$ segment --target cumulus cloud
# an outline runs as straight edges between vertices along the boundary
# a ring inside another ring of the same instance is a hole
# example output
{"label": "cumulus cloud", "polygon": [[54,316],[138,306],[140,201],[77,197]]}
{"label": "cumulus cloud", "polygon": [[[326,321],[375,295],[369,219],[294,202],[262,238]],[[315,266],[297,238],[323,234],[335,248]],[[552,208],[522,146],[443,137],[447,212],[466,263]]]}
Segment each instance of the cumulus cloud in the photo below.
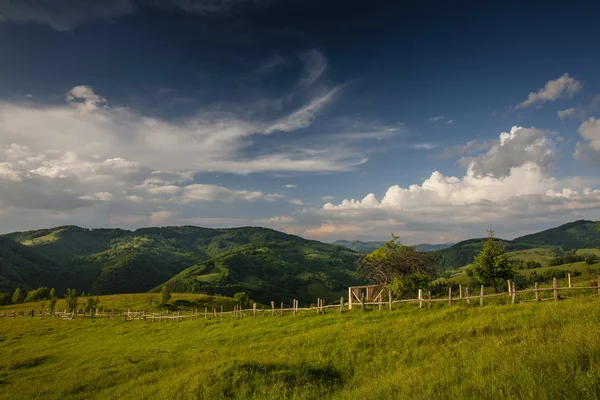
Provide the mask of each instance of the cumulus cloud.
{"label": "cumulus cloud", "polygon": [[298,206],[300,206],[304,205],[304,202],[302,200],[296,199],[292,199],[291,201],[290,199],[290,204]]}
{"label": "cumulus cloud", "polygon": [[557,79],[548,81],[543,88],[536,92],[530,92],[526,100],[518,104],[515,108],[520,109],[528,107],[532,105],[556,100],[560,98],[568,98],[579,92],[583,84],[566,73]]}
{"label": "cumulus cloud", "polygon": [[575,150],[574,157],[577,159],[581,159],[595,161],[600,161],[600,120],[593,117],[591,117],[581,125],[578,130],[579,133],[584,140],[584,142],[578,142]]}
{"label": "cumulus cloud", "polygon": [[[562,222],[570,216],[591,212],[598,214],[600,207],[600,190],[592,189],[590,185],[599,185],[597,181],[587,181],[574,177],[561,180],[550,175],[553,156],[552,133],[530,128],[514,127],[509,133],[503,132],[485,154],[471,160],[463,177],[447,176],[436,170],[423,183],[406,186],[393,185],[379,198],[372,192],[359,199],[346,199],[336,203],[328,202],[319,210],[307,210],[302,214],[313,226],[306,231],[316,237],[353,237],[374,235],[386,230],[414,238],[413,242],[432,239],[429,230],[437,230],[436,235],[471,237],[473,227],[478,227],[482,230],[491,223],[501,228],[531,225],[555,219]],[[588,139],[594,137],[595,121],[589,121],[590,125],[584,126],[581,132]]]}
{"label": "cumulus cloud", "polygon": [[515,126],[508,132],[504,132],[499,135],[499,140],[492,145],[487,152],[476,157],[468,157],[460,160],[461,164],[468,165],[474,176],[478,177],[485,176],[490,176],[498,178],[502,178],[508,176],[512,168],[522,166],[530,162],[535,163],[544,172],[548,172],[553,165],[555,160],[555,144],[551,137],[556,135],[554,132],[541,130],[534,128],[526,128]]}

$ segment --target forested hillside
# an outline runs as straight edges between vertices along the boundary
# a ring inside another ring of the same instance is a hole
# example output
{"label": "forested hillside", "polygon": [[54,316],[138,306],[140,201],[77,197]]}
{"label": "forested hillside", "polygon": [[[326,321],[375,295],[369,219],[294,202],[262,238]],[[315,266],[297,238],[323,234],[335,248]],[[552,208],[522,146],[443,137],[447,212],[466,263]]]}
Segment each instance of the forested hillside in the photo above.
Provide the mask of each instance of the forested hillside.
{"label": "forested hillside", "polygon": [[[336,240],[331,244],[342,246],[348,248],[357,252],[366,253],[372,252],[386,243],[382,241],[367,241],[351,240],[353,241],[345,240]],[[452,243],[442,244],[428,244],[424,243],[422,244],[418,244],[414,246],[416,250],[421,251],[433,251],[447,248],[453,245]]]}
{"label": "forested hillside", "polygon": [[[332,249],[322,254],[332,254],[341,251],[352,255],[341,264],[339,259],[328,259],[320,265],[326,274],[329,270],[343,269],[354,270],[353,260],[359,255],[337,246],[324,244],[265,228],[248,227],[229,229],[210,229],[191,226],[154,228],[144,228],[133,231],[117,229],[87,229],[74,226],[65,226],[52,229],[13,233],[1,236],[0,249],[7,254],[0,262],[0,291],[9,292],[18,286],[26,290],[41,286],[55,287],[60,291],[72,286],[78,290],[100,294],[139,292],[147,291],[163,283],[190,266],[196,265],[239,246],[284,241],[293,247]],[[273,270],[266,264],[253,265],[256,271],[268,270],[270,274],[280,275],[281,271]]]}
{"label": "forested hillside", "polygon": [[317,297],[323,298],[329,301],[338,299],[343,295],[347,295],[347,287],[362,283],[354,269],[358,254],[347,249],[321,243],[293,241],[279,241],[246,245],[232,250],[186,269],[165,284],[172,290],[178,292],[197,292],[230,295],[240,291],[247,292],[254,300],[264,303],[284,301],[288,302],[292,298],[299,299],[303,302],[316,302]]}

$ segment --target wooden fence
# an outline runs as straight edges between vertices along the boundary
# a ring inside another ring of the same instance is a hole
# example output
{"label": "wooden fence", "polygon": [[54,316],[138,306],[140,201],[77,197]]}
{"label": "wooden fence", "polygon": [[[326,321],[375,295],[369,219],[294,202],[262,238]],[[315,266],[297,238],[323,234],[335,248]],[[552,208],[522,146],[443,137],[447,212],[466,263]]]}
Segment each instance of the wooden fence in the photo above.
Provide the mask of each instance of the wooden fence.
{"label": "wooden fence", "polygon": [[[169,310],[149,313],[145,310],[132,311],[80,310],[73,311],[63,310],[56,311],[52,314],[48,312],[38,312],[34,310],[15,312],[3,312],[0,317],[25,317],[52,316],[68,320],[82,318],[117,318],[126,321],[136,321],[165,322],[170,321],[179,322],[185,319],[220,319],[226,316],[240,318],[262,314],[280,315],[289,314],[295,315],[301,312],[312,312],[318,315],[323,314],[329,309],[338,310],[340,314],[352,309],[342,296],[339,304],[326,305],[323,299],[318,298],[315,307],[299,307],[299,301],[294,298],[292,306],[286,306],[282,301],[278,308],[273,300],[270,308],[258,308],[255,302],[251,308],[244,308],[236,305],[232,311],[224,311],[223,306],[217,307],[205,307],[203,311],[198,309],[193,309],[185,314],[181,311],[169,312]],[[393,310],[393,305],[401,303],[418,303],[419,308],[431,308],[433,303],[442,302],[447,302],[449,306],[462,302],[469,306],[479,301],[479,306],[484,306],[484,299],[507,297],[512,304],[516,304],[519,295],[534,294],[534,298],[526,301],[560,300],[560,291],[593,291],[600,295],[600,273],[597,277],[597,286],[573,287],[570,274],[568,274],[568,287],[558,287],[557,279],[553,278],[552,287],[540,288],[537,281],[534,289],[516,290],[515,284],[508,279],[508,291],[502,293],[484,294],[484,286],[480,286],[480,292],[476,295],[470,295],[467,287],[459,286],[458,297],[453,297],[453,292],[450,286],[448,293],[448,297],[432,298],[430,292],[424,297],[423,290],[419,289],[417,298],[393,300],[390,294],[385,302],[381,296],[378,297],[379,301],[367,302],[358,297],[358,306],[363,310],[368,306],[377,306],[380,312],[386,305],[389,310]],[[541,293],[552,292],[553,297],[541,299]]]}

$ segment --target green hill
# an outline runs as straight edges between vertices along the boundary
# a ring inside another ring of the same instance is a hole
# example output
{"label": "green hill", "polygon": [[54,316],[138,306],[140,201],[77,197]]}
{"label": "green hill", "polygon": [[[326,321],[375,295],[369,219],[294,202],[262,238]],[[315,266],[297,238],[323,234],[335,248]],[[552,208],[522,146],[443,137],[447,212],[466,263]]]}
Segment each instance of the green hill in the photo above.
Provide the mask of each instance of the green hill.
{"label": "green hill", "polygon": [[165,283],[174,291],[180,292],[199,291],[204,293],[232,295],[236,292],[245,291],[256,301],[267,304],[271,301],[290,303],[294,297],[305,303],[316,303],[317,296],[329,301],[336,300],[347,294],[347,286],[361,284],[354,266],[359,254],[344,248],[312,241],[290,241],[265,242],[260,244],[251,244],[237,248],[186,269]]}
{"label": "green hill", "polygon": [[[561,226],[525,236],[519,237],[511,241],[500,239],[496,239],[504,245],[507,251],[511,252],[528,250],[538,248],[545,248],[552,249],[559,253],[573,249],[600,247],[600,233],[595,222],[583,220],[578,220]],[[438,266],[442,269],[455,269],[473,262],[474,257],[481,251],[482,245],[486,238],[479,238],[475,239],[471,239],[460,242],[446,249],[436,251],[435,254]]]}
{"label": "green hill", "polygon": [[[145,292],[160,285],[191,266],[198,265],[214,257],[240,247],[268,243],[286,242],[288,247],[306,253],[300,261],[315,264],[310,271],[336,275],[338,270],[353,271],[357,254],[349,250],[260,227],[247,227],[228,229],[210,229],[191,226],[150,228],[143,228],[133,231],[118,229],[87,229],[74,226],[63,226],[58,228],[14,233],[1,236],[0,250],[7,253],[0,262],[0,291],[9,292],[18,286],[26,290],[41,286],[56,287],[60,292],[71,286],[83,291],[101,294]],[[213,292],[216,286],[229,294],[234,287],[249,287],[248,282],[264,280],[283,282],[289,278],[280,267],[297,261],[285,257],[292,257],[292,252],[280,253],[279,264],[263,264],[244,275],[245,282],[232,283],[238,278],[235,274],[222,286],[211,285]],[[312,280],[291,281],[295,285],[317,285]],[[344,258],[334,257],[337,253],[344,254]],[[316,289],[306,291],[312,293],[321,291]],[[281,287],[290,288],[281,283]],[[272,275],[266,280],[265,275]]]}

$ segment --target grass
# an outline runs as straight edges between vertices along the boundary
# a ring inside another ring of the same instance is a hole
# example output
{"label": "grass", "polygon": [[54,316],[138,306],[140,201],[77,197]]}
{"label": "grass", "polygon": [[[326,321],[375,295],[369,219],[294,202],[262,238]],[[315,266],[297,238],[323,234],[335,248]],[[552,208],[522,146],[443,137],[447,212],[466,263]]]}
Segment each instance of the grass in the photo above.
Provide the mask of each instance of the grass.
{"label": "grass", "polygon": [[324,316],[305,313],[295,316],[272,316],[268,314],[240,319],[190,320],[179,323],[126,322],[119,320],[64,320],[48,318],[17,318],[0,320],[0,399],[105,399],[109,398],[202,399],[349,399],[363,398],[394,399],[432,398],[493,399],[593,399],[600,397],[600,297],[591,295],[558,302],[525,303],[513,306],[448,307],[439,302],[435,308],[419,310],[415,304],[404,305],[393,311],[355,310],[340,316],[334,309]]}
{"label": "grass", "polygon": [[[160,299],[160,294],[137,293],[139,294],[122,294],[97,296],[100,300],[100,305],[106,310],[137,310],[148,309],[146,310],[158,309],[157,303]],[[211,296],[203,294],[179,293],[173,293],[169,302],[169,308],[176,310],[189,310],[193,308],[201,309],[205,307],[218,307],[223,306],[226,311],[232,310],[237,303],[234,299],[222,296]],[[41,306],[41,302],[29,302],[19,304],[4,306],[0,307],[0,313],[13,310],[17,312],[31,310],[31,309],[40,310]],[[60,299],[57,303],[56,310],[61,310],[67,307],[64,299]],[[148,303],[149,295],[153,297],[154,301],[152,307]],[[80,297],[79,302],[80,306],[85,305],[85,299]],[[49,303],[46,300],[46,309]]]}

